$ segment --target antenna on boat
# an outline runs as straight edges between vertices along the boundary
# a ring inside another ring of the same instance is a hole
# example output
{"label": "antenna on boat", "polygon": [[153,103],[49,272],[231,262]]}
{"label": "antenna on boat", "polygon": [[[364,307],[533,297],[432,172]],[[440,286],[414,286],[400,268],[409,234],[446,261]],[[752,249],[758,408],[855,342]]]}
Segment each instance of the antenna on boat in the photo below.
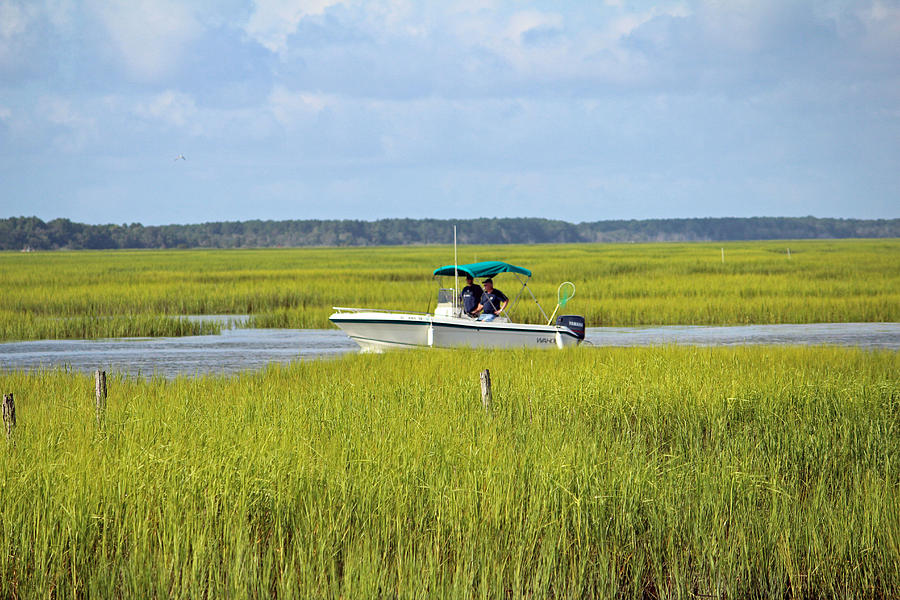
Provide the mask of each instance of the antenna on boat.
{"label": "antenna on boat", "polygon": [[457,299],[459,294],[458,281],[458,269],[457,246],[457,227],[455,224],[453,228],[454,230],[454,299],[453,301],[454,315],[456,314],[457,304]]}

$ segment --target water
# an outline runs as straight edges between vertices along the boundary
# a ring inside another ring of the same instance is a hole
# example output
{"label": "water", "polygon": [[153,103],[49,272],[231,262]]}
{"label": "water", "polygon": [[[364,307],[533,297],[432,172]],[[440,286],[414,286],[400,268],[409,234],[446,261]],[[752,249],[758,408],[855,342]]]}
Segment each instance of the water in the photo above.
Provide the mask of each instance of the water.
{"label": "water", "polygon": [[672,326],[629,328],[608,327],[600,328],[588,328],[586,339],[596,346],[638,346],[671,344],[709,346],[754,345],[836,345],[869,348],[900,349],[900,323],[827,323],[823,324],[801,324],[730,326]]}
{"label": "water", "polygon": [[179,375],[228,374],[246,370],[260,369],[271,363],[287,363],[297,360],[337,355],[358,350],[358,346],[341,332],[329,330],[259,329],[226,329],[219,335],[155,338],[127,338],[92,340],[45,340],[0,344],[0,368],[33,370],[45,367],[68,367],[78,371],[89,372],[99,368],[111,372],[143,376],[160,375],[169,378]]}
{"label": "water", "polygon": [[[224,329],[220,335],[167,338],[133,338],[90,340],[52,340],[0,343],[0,370],[20,369],[31,370],[60,367],[86,372],[100,368],[108,372],[142,376],[158,375],[169,378],[181,375],[230,374],[246,370],[260,369],[271,363],[287,363],[298,360],[337,356],[360,349],[340,330],[251,329]],[[900,323],[858,323],[852,324],[763,325],[729,327],[677,326],[631,328],[617,327],[587,328],[587,341],[596,346],[645,346],[674,344],[683,345],[720,346],[770,344],[779,345],[839,345],[900,350]]]}

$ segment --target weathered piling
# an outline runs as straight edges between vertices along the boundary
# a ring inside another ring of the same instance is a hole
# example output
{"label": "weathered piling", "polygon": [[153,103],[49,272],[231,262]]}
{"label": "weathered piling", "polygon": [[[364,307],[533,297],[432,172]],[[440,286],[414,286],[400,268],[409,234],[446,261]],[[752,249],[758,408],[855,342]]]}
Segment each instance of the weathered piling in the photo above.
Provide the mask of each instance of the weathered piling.
{"label": "weathered piling", "polygon": [[491,381],[489,369],[484,369],[480,375],[482,404],[486,411],[490,411],[492,400]]}
{"label": "weathered piling", "polygon": [[102,427],[106,409],[107,392],[106,375],[105,371],[97,370],[95,373],[96,409],[96,416],[98,429]]}
{"label": "weathered piling", "polygon": [[3,420],[5,427],[7,442],[11,439],[14,430],[16,426],[16,416],[14,398],[13,393],[4,394],[4,397],[2,411]]}

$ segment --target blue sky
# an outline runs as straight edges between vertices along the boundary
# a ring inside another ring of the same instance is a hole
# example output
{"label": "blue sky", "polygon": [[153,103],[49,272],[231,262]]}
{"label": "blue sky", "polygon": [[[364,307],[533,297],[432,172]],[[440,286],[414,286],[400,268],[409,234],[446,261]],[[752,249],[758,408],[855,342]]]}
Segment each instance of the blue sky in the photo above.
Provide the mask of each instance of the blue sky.
{"label": "blue sky", "polygon": [[576,222],[608,219],[725,216],[797,216],[891,218],[900,217],[900,0],[798,2],[789,0],[508,2],[504,1],[206,0],[0,0],[0,216],[64,217],[83,222],[160,224],[252,219],[546,217]]}

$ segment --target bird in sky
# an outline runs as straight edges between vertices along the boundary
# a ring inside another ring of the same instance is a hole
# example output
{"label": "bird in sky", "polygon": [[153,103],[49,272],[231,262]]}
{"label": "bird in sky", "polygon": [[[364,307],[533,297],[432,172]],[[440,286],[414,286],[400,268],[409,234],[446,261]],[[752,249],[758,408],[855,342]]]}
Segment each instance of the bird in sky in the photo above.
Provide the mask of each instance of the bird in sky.
{"label": "bird in sky", "polygon": [[185,156],[182,154],[178,155],[180,156],[175,157],[174,161],[181,160],[186,160]]}

